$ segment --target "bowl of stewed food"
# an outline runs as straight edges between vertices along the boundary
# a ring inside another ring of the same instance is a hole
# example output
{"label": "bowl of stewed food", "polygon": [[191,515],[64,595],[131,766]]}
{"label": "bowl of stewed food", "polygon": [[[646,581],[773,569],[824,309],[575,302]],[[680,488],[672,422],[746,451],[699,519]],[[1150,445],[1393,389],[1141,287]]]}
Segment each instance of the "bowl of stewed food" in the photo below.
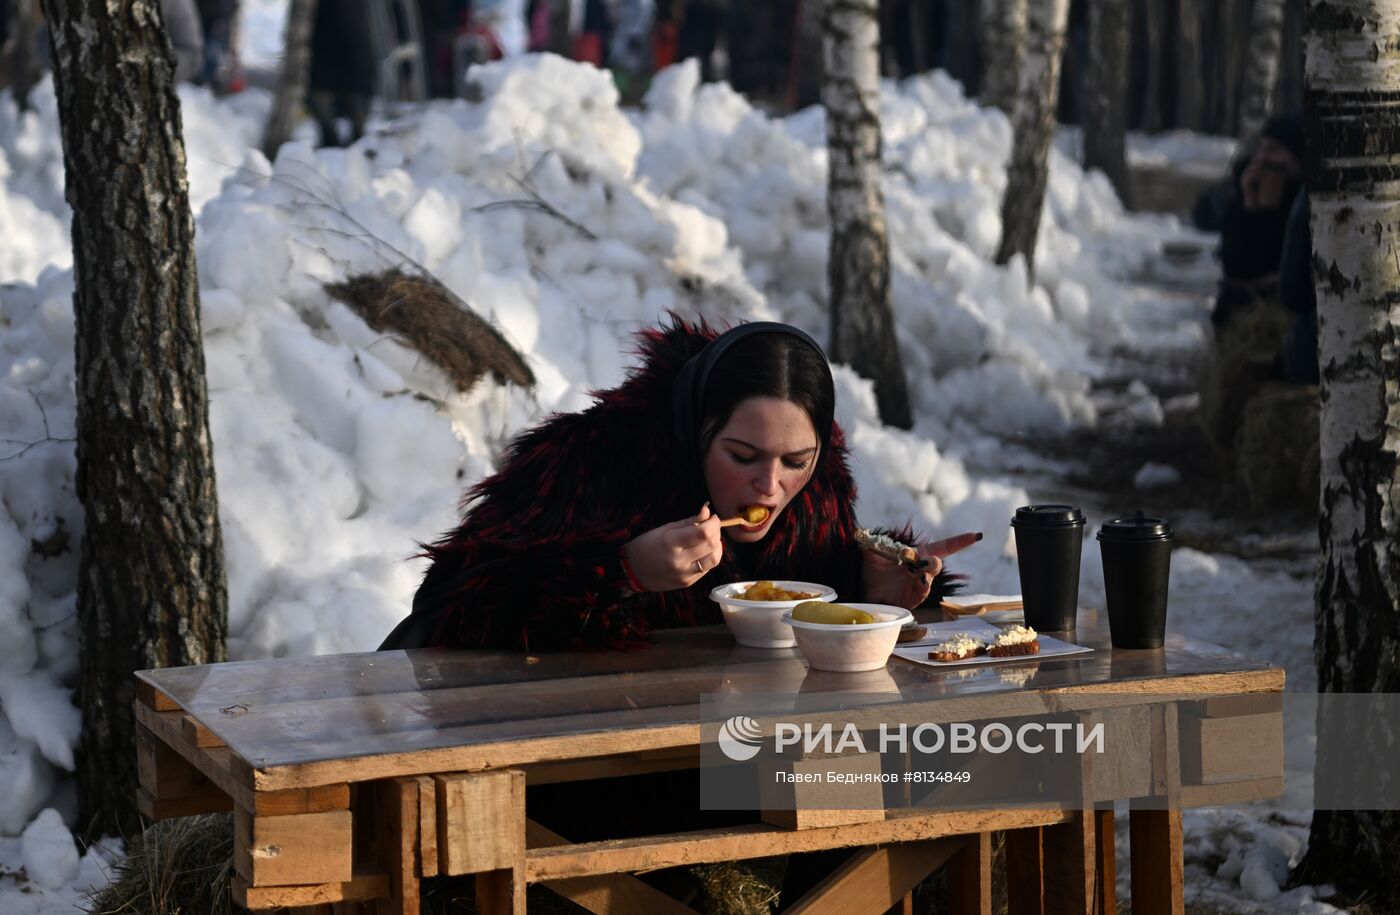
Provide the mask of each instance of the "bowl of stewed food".
{"label": "bowl of stewed food", "polygon": [[835,601],[837,594],[833,588],[818,583],[790,580],[750,580],[719,585],[711,590],[710,596],[720,607],[724,622],[740,645],[761,648],[790,648],[797,644],[792,627],[783,622],[784,614],[805,601],[826,602]]}

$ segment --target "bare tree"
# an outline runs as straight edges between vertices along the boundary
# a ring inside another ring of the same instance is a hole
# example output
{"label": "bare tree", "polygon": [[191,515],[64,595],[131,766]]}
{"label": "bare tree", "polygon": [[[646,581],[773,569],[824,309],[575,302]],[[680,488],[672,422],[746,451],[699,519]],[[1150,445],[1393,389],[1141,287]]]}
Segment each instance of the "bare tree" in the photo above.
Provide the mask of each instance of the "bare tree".
{"label": "bare tree", "polygon": [[1136,0],[1136,11],[1141,23],[1143,43],[1142,47],[1144,80],[1140,104],[1139,126],[1144,132],[1153,133],[1165,127],[1161,103],[1162,46],[1165,29],[1165,4],[1160,0]]}
{"label": "bare tree", "polygon": [[1269,116],[1280,64],[1285,10],[1283,0],[1254,0],[1241,103],[1239,138],[1247,142],[1255,137]]}
{"label": "bare tree", "polygon": [[[980,78],[984,71],[981,59],[981,48],[977,40],[982,14],[980,5],[993,0],[960,0],[954,3],[945,3],[943,9],[945,34],[953,36],[953,40],[946,42],[944,67],[952,77],[961,83],[970,97],[980,92]],[[918,8],[921,3],[913,2],[911,8]]]}
{"label": "bare tree", "polygon": [[296,124],[297,114],[306,95],[311,63],[311,38],[314,26],[317,0],[290,0],[285,28],[284,51],[280,67],[278,81],[262,142],[262,151],[269,160],[275,159],[278,150],[291,136]]}
{"label": "bare tree", "polygon": [[1202,123],[1202,89],[1203,75],[1201,49],[1201,14],[1196,0],[1178,0],[1177,32],[1175,78],[1176,106],[1174,122],[1177,127],[1199,131]]}
{"label": "bare tree", "polygon": [[[1400,187],[1393,164],[1393,144],[1376,140],[1400,134],[1400,110],[1393,104],[1394,74],[1400,63],[1400,0],[1309,0],[1305,37],[1307,162],[1315,288],[1318,302],[1321,417],[1320,561],[1316,589],[1315,655],[1320,693],[1396,693],[1400,686],[1400,458],[1395,429],[1400,426],[1400,330]],[[1400,811],[1320,810],[1314,813],[1304,873],[1310,881],[1328,881],[1352,896],[1364,894],[1375,911],[1391,911],[1400,898]],[[1317,749],[1320,784],[1333,767],[1358,759],[1395,759],[1400,745],[1393,722],[1371,714],[1361,721],[1343,721],[1319,714]]]}
{"label": "bare tree", "polygon": [[[1202,18],[1201,44],[1203,60],[1202,107],[1201,130],[1213,133],[1232,132],[1224,129],[1233,100],[1226,96],[1238,90],[1233,80],[1232,66],[1234,47],[1243,41],[1242,32],[1250,27],[1248,21],[1239,26],[1240,0],[1214,0],[1205,7]],[[1248,8],[1243,13],[1248,16]]]}
{"label": "bare tree", "polygon": [[173,82],[173,59],[156,0],[46,0],[72,226],[76,321],[77,491],[85,511],[78,584],[83,725],[77,776],[86,827],[92,835],[136,829],[133,670],[223,660],[227,622],[226,584],[209,432],[197,279],[180,110]]}
{"label": "bare tree", "polygon": [[1019,253],[1025,257],[1028,269],[1033,268],[1036,242],[1047,181],[1049,147],[1052,136],[1070,0],[1035,0],[1030,7],[1018,85],[1017,104],[1012,116],[1014,138],[1001,210],[1003,231],[995,262],[1003,264]]}
{"label": "bare tree", "polygon": [[828,267],[832,335],[831,356],[873,381],[882,422],[907,429],[912,425],[907,389],[894,328],[889,287],[889,254],[882,187],[882,145],[879,112],[879,25],[877,0],[826,0],[823,10],[824,98],[829,166],[828,207],[832,224]]}
{"label": "bare tree", "polygon": [[1084,86],[1083,139],[1083,164],[1086,169],[1097,168],[1104,172],[1123,201],[1128,202],[1130,193],[1125,148],[1129,28],[1127,0],[1088,0],[1088,63]]}
{"label": "bare tree", "polygon": [[1025,39],[1029,0],[982,0],[980,24],[982,56],[982,74],[979,97],[984,105],[995,106],[1010,116],[1016,104],[1019,71]]}

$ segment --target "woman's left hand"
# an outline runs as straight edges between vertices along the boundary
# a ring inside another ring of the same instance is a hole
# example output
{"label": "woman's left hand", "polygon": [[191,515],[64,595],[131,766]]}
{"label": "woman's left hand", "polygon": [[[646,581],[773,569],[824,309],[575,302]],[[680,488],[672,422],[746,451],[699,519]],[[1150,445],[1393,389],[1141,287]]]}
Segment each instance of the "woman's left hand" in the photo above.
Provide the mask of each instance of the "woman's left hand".
{"label": "woman's left hand", "polygon": [[943,568],[943,558],[969,546],[981,539],[980,533],[971,532],[916,547],[919,558],[929,561],[922,569],[913,569],[870,551],[865,551],[863,557],[865,601],[912,609],[923,603],[929,595],[933,579]]}

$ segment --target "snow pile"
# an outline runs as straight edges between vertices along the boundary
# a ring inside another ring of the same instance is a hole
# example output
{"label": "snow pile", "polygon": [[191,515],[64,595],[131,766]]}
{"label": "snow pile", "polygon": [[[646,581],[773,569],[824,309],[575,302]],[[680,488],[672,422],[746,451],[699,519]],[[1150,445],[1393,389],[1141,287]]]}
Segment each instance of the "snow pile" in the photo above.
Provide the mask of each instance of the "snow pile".
{"label": "snow pile", "polygon": [[1134,475],[1133,482],[1134,487],[1141,490],[1172,486],[1176,485],[1181,482],[1182,477],[1180,471],[1171,465],[1155,462],[1147,462],[1141,466]]}
{"label": "snow pile", "polygon": [[[1127,216],[1101,173],[1086,176],[1077,164],[1054,150],[1032,284],[1019,258],[1005,269],[990,264],[1001,234],[999,211],[1011,138],[1010,124],[999,111],[978,108],[945,73],[936,72],[884,87],[881,112],[886,162],[885,196],[893,272],[892,291],[898,336],[921,433],[939,440],[986,433],[1055,432],[1097,417],[1088,393],[1090,376],[1102,369],[1098,356],[1120,346],[1141,350],[1199,346],[1204,338],[1196,309],[1123,282],[1181,230],[1173,218]],[[724,84],[699,84],[698,68],[690,61],[661,73],[654,81],[639,122],[646,144],[637,168],[652,188],[720,219],[743,256],[747,277],[785,319],[825,334],[828,231],[823,111],[814,107],[784,120],[772,120]]]}
{"label": "snow pile", "polygon": [[4,184],[0,199],[0,235],[6,242],[0,249],[0,283],[16,281],[33,282],[46,266],[65,268],[72,264],[68,209],[63,196],[64,186],[63,159],[52,81],[46,79],[31,91],[32,112],[21,112],[9,93],[0,94],[0,183]]}

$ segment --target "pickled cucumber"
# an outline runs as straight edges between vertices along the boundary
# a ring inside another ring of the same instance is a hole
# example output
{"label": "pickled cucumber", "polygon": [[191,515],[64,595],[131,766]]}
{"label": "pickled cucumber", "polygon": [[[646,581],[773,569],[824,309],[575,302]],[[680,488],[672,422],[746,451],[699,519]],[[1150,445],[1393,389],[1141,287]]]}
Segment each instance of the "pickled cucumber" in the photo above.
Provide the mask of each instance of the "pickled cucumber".
{"label": "pickled cucumber", "polygon": [[837,625],[858,624],[865,624],[877,622],[876,617],[869,612],[840,604],[817,601],[807,601],[795,606],[792,611],[792,618],[798,621]]}

